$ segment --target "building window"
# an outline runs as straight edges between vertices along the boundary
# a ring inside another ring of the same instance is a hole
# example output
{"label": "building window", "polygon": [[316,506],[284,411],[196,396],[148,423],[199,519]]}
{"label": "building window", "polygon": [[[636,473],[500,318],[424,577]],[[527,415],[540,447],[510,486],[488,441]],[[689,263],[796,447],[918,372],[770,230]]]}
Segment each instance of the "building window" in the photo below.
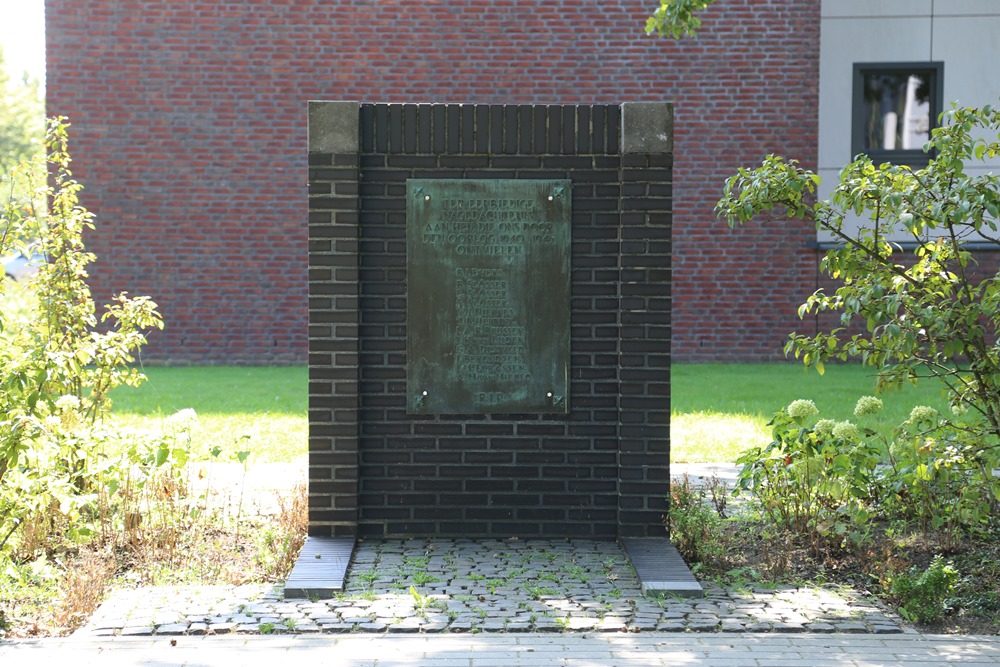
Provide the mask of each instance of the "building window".
{"label": "building window", "polygon": [[936,126],[937,118],[942,109],[943,63],[860,63],[854,65],[853,88],[853,122],[852,155],[867,154],[876,164],[888,162],[916,167],[926,166],[930,156],[923,152],[923,146],[930,138],[930,130]]}

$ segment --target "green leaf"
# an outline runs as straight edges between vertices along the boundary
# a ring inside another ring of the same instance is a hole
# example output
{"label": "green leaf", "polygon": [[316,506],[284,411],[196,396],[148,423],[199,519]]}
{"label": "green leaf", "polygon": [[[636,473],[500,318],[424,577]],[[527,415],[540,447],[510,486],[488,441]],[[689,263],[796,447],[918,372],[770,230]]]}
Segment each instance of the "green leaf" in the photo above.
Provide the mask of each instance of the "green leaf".
{"label": "green leaf", "polygon": [[168,459],[170,455],[170,451],[168,447],[162,445],[157,451],[155,455],[154,462],[155,466],[158,467],[162,466]]}

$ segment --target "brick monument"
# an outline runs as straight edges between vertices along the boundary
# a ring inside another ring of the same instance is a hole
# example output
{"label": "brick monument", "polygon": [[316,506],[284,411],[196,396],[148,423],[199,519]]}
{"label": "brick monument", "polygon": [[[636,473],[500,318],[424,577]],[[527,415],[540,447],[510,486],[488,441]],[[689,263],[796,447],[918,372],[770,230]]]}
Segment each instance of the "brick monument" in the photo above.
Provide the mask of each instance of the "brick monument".
{"label": "brick monument", "polygon": [[[419,536],[617,538],[663,538],[669,476],[669,378],[671,326],[671,224],[673,107],[660,102],[613,105],[455,105],[312,102],[309,107],[309,539]],[[552,236],[490,236],[492,232],[543,229]],[[495,344],[502,333],[515,348]],[[439,319],[427,328],[427,308]],[[500,328],[466,330],[474,323]],[[430,269],[421,257],[431,251]]]}

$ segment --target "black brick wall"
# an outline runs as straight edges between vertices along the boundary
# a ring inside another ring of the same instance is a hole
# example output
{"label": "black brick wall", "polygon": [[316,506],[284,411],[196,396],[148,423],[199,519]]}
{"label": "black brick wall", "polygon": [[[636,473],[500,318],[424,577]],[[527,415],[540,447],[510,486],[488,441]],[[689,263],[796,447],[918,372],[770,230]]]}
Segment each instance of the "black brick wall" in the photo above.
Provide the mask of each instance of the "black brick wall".
{"label": "black brick wall", "polygon": [[[662,535],[669,471],[670,249],[672,161],[671,153],[621,153],[623,106],[422,105],[335,103],[344,118],[356,113],[357,151],[327,152],[310,144],[310,534],[318,535],[402,536],[415,535],[604,537]],[[410,178],[569,179],[573,182],[570,413],[566,415],[407,415],[406,410],[406,180]]]}

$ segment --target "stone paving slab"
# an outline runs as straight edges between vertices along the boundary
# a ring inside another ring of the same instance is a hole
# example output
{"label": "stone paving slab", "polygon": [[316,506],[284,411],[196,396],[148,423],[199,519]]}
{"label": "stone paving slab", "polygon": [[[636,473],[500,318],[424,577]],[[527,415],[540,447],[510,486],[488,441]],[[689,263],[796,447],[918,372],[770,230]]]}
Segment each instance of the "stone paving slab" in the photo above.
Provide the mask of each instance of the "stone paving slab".
{"label": "stone paving slab", "polygon": [[676,548],[665,535],[658,538],[626,538],[621,540],[621,544],[639,579],[642,593],[648,596],[661,596],[670,595],[687,598],[702,598],[704,591]]}
{"label": "stone paving slab", "polygon": [[354,537],[328,537],[308,536],[305,542],[290,575],[284,585],[283,594],[286,598],[293,597],[329,597],[343,590],[347,571],[351,562],[356,541]]}
{"label": "stone paving slab", "polygon": [[383,634],[262,636],[70,638],[0,642],[0,663],[6,667],[71,664],[75,667],[194,665],[204,667],[289,664],[332,665],[339,667],[521,667],[633,665],[660,667],[695,664],[701,667],[928,667],[954,664],[966,667],[997,667],[1000,663],[1000,637],[982,636],[900,635],[881,637],[862,635],[689,633],[679,635],[578,633],[509,635],[484,633],[474,634],[402,635]]}
{"label": "stone paving slab", "polygon": [[614,542],[581,540],[454,540],[436,538],[359,542],[342,594],[323,599],[284,599],[281,586],[163,587],[117,591],[73,637],[220,635],[226,634],[465,633],[570,633],[633,634],[646,632],[882,634],[914,633],[894,613],[847,590],[826,587],[725,589],[705,581],[705,598],[693,599],[643,597],[639,581],[621,547]]}

